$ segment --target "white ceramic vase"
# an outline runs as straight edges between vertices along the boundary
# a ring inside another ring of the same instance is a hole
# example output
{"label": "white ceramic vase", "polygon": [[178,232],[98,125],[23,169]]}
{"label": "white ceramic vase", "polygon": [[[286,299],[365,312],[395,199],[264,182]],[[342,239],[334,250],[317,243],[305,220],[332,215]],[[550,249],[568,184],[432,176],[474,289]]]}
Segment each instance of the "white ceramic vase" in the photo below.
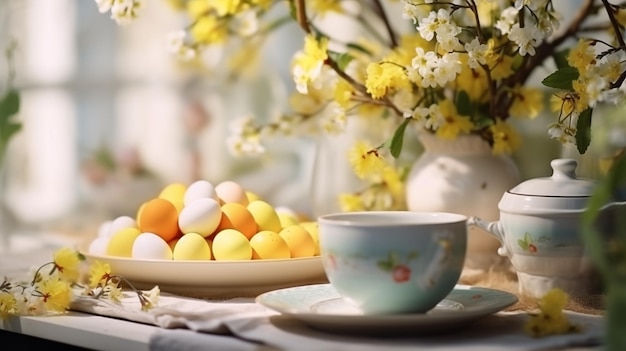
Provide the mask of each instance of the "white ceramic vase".
{"label": "white ceramic vase", "polygon": [[[476,135],[460,136],[454,140],[443,140],[432,134],[423,133],[418,136],[425,150],[417,159],[413,165],[407,179],[406,188],[407,208],[412,211],[443,211],[497,220],[499,216],[498,203],[505,192],[519,183],[521,179],[518,168],[510,156],[502,155],[494,155],[488,143]],[[496,265],[507,264],[497,253],[500,243],[495,237],[482,229],[474,227],[469,229],[468,246],[465,266],[472,269],[487,270]]]}

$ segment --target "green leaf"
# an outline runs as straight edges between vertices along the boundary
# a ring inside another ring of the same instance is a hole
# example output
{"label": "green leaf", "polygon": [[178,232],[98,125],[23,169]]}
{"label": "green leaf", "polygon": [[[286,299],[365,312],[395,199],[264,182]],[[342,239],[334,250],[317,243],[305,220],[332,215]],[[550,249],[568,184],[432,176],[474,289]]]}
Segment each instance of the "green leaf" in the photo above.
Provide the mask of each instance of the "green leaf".
{"label": "green leaf", "polygon": [[577,69],[568,66],[559,69],[548,76],[542,81],[542,84],[548,87],[567,90],[572,90],[572,82],[579,77],[579,73]]}
{"label": "green leaf", "polygon": [[389,253],[389,261],[394,267],[399,264],[401,263],[400,257],[398,253],[394,251]]}
{"label": "green leaf", "polygon": [[347,66],[354,58],[352,55],[345,53],[340,53],[329,51],[329,55],[338,65],[341,70],[345,70]]}
{"label": "green leaf", "polygon": [[581,155],[585,153],[590,143],[591,139],[591,130],[592,112],[592,108],[588,108],[579,115],[577,123],[577,130],[575,138],[578,151]]}
{"label": "green leaf", "polygon": [[394,133],[389,146],[390,152],[393,157],[397,159],[400,155],[403,147],[403,142],[405,130],[407,126],[411,119],[405,119],[399,126]]}
{"label": "green leaf", "polygon": [[391,271],[393,267],[392,263],[388,261],[379,261],[378,260],[377,265],[381,270],[386,271]]}
{"label": "green leaf", "polygon": [[620,271],[611,265],[606,248],[607,239],[606,234],[612,236],[615,240],[619,240],[618,244],[624,245],[625,237],[619,234],[624,232],[625,229],[608,222],[612,220],[618,222],[623,219],[623,204],[613,209],[621,211],[602,217],[604,228],[611,228],[614,230],[608,233],[600,232],[597,221],[601,213],[608,210],[602,208],[613,199],[613,194],[617,192],[624,179],[626,178],[626,154],[622,154],[615,161],[607,174],[594,188],[593,192],[588,201],[586,210],[582,214],[581,226],[583,241],[594,263],[603,274],[609,284],[618,277]]}
{"label": "green leaf", "polygon": [[472,104],[469,95],[464,90],[460,90],[456,96],[455,104],[458,112],[459,112],[459,114],[467,116],[471,116],[472,114],[473,109],[472,108]]}
{"label": "green leaf", "polygon": [[297,24],[297,14],[295,5],[294,0],[290,0],[288,1],[289,3],[290,15]]}
{"label": "green leaf", "polygon": [[11,89],[4,95],[0,101],[0,125],[8,121],[9,117],[15,115],[19,111],[20,105],[20,100],[19,93],[15,90]]}
{"label": "green leaf", "polygon": [[524,236],[524,241],[527,245],[531,243],[532,241],[532,239],[529,233],[527,231]]}
{"label": "green leaf", "polygon": [[523,250],[527,250],[528,246],[528,244],[524,241],[520,239],[518,239],[518,244]]}
{"label": "green leaf", "polygon": [[552,56],[558,69],[564,68],[566,67],[570,67],[567,61],[567,57],[569,54],[570,50],[569,48],[558,52],[555,52]]}
{"label": "green leaf", "polygon": [[354,43],[348,43],[346,46],[351,49],[353,49],[359,51],[368,55],[372,55],[372,52],[364,47],[358,44]]}
{"label": "green leaf", "polygon": [[2,162],[2,160],[6,151],[6,148],[10,140],[13,135],[21,130],[22,126],[20,123],[8,122],[6,124],[0,125],[0,165]]}

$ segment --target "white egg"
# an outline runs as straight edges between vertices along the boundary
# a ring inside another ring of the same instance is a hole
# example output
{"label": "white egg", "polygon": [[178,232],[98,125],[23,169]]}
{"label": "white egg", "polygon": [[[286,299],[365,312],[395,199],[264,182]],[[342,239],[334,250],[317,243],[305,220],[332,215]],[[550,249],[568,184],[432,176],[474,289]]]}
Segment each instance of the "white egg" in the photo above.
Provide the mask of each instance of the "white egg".
{"label": "white egg", "polygon": [[100,225],[97,232],[97,236],[100,237],[110,237],[111,235],[110,228],[111,230],[112,220],[107,220]]}
{"label": "white egg", "polygon": [[136,228],[138,227],[136,222],[135,219],[129,216],[120,216],[112,220],[109,231],[109,236],[111,236],[118,232],[119,230],[129,228]]}
{"label": "white egg", "polygon": [[197,199],[184,207],[179,214],[178,223],[180,229],[182,233],[197,233],[205,237],[210,236],[217,228],[221,220],[222,214],[221,207],[218,201],[210,198],[205,198],[201,199]]}
{"label": "white egg", "polygon": [[276,213],[279,214],[284,214],[292,216],[297,218],[298,216],[298,215],[295,211],[288,207],[284,206],[279,206],[275,208]]}
{"label": "white egg", "polygon": [[98,236],[91,242],[88,248],[88,251],[90,254],[104,256],[108,255],[106,253],[109,242],[110,241],[110,237],[104,236]]}
{"label": "white egg", "polygon": [[188,186],[185,192],[183,201],[185,206],[196,200],[205,198],[209,198],[219,202],[218,197],[213,184],[205,180],[199,180],[194,182]]}
{"label": "white egg", "polygon": [[219,199],[224,203],[239,203],[244,206],[247,206],[249,203],[247,195],[245,189],[239,184],[233,181],[228,180],[222,182],[215,187],[215,190]]}
{"label": "white egg", "polygon": [[132,248],[132,258],[137,259],[153,259],[172,260],[172,250],[166,241],[156,234],[148,232],[142,233],[134,240]]}

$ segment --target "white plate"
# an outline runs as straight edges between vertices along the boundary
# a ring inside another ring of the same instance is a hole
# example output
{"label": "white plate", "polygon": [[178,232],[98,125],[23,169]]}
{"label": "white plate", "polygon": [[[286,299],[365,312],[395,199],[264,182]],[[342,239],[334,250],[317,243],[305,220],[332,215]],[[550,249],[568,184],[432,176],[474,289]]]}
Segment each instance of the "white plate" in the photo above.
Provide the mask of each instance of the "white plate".
{"label": "white plate", "polygon": [[224,298],[238,296],[253,297],[268,291],[289,287],[306,284],[327,282],[320,257],[239,261],[201,261],[143,260],[119,257],[94,255],[81,251],[88,261],[97,260],[110,265],[113,274],[124,276],[138,289],[150,289],[157,284],[161,291],[188,296],[204,298]]}
{"label": "white plate", "polygon": [[419,334],[449,331],[461,327],[478,318],[496,313],[517,302],[518,298],[513,294],[499,290],[463,285],[456,285],[455,289],[435,308],[424,314],[368,315],[363,315],[359,309],[350,304],[340,296],[330,284],[317,284],[305,286],[287,288],[263,293],[256,298],[256,302],[274,310],[293,317],[315,329],[336,333],[363,334],[395,334],[404,333]]}

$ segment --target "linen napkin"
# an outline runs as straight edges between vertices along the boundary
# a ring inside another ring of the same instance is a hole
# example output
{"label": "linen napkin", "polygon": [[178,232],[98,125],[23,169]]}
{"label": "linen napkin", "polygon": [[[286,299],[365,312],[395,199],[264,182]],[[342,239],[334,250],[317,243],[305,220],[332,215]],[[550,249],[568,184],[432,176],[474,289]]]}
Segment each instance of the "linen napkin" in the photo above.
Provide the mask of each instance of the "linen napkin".
{"label": "linen napkin", "polygon": [[[71,307],[75,310],[154,325],[161,327],[150,339],[150,350],[186,351],[214,349],[239,350],[323,350],[354,351],[395,350],[484,351],[495,350],[530,351],[579,346],[600,345],[603,334],[604,319],[600,316],[568,312],[569,319],[582,327],[582,332],[534,339],[523,332],[523,326],[527,318],[526,312],[502,312],[479,319],[464,329],[437,335],[414,337],[389,337],[381,338],[365,335],[343,335],[317,331],[292,318],[255,303],[253,298],[235,298],[222,301],[196,299],[162,293],[159,302],[159,306],[149,311],[142,311],[136,295],[126,291],[121,305],[88,298],[79,298]],[[215,344],[215,335],[232,335],[234,340],[225,337],[224,343]],[[236,338],[247,343],[235,342]]]}

